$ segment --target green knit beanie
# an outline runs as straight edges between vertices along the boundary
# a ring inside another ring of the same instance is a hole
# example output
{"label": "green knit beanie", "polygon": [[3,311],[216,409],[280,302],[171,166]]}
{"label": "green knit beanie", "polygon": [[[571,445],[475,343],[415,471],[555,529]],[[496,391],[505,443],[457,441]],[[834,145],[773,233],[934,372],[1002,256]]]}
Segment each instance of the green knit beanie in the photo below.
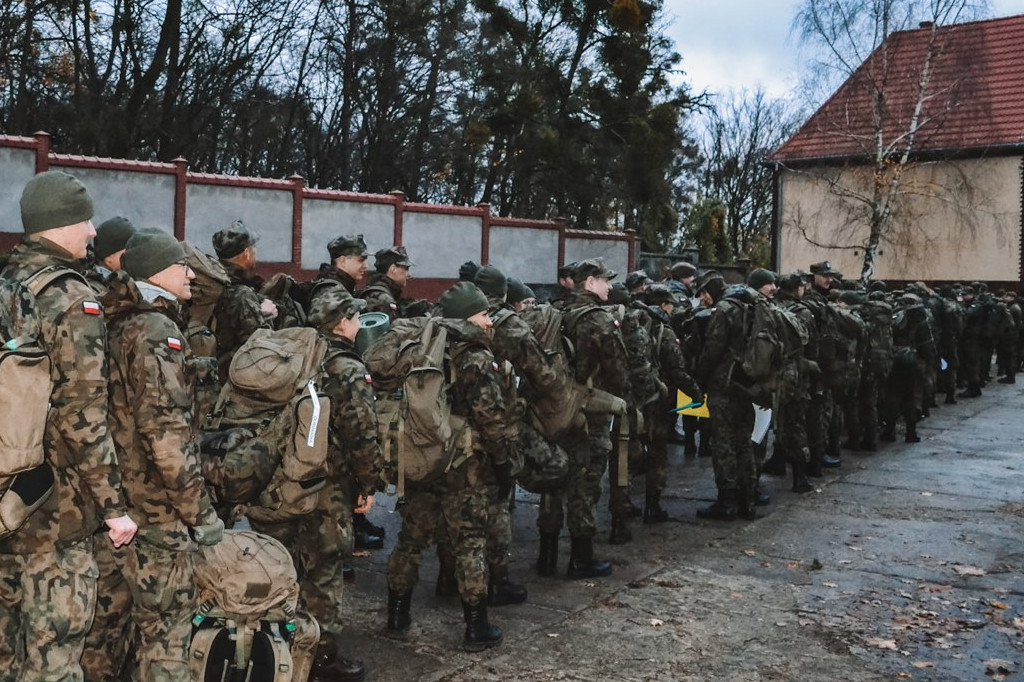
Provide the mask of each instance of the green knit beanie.
{"label": "green knit beanie", "polygon": [[136,232],[134,225],[125,217],[114,217],[103,222],[96,230],[96,236],[93,241],[94,252],[97,259],[101,260],[125,248],[128,241]]}
{"label": "green knit beanie", "polygon": [[488,265],[480,268],[475,275],[474,282],[481,291],[490,298],[500,299],[506,296],[507,292],[507,278],[500,270],[492,266]]}
{"label": "green knit beanie", "polygon": [[458,282],[441,295],[439,302],[444,318],[467,319],[481,312],[487,311],[489,306],[486,296],[475,284],[468,282]]}
{"label": "green knit beanie", "polygon": [[126,249],[122,257],[122,268],[133,278],[137,280],[147,279],[176,263],[182,262],[186,257],[184,248],[173,236],[157,228],[144,228],[131,237],[126,245]]}
{"label": "green knit beanie", "polygon": [[22,222],[25,234],[33,234],[47,230],[76,224],[91,219],[93,215],[93,202],[84,185],[73,176],[62,171],[47,171],[37,175],[25,185],[20,201]]}

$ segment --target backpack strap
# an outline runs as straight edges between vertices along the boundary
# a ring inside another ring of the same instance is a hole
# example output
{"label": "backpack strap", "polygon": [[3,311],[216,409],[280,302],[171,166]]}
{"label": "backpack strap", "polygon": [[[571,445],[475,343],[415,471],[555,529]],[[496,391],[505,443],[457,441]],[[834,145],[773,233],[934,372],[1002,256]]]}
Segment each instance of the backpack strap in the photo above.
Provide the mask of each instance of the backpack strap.
{"label": "backpack strap", "polygon": [[30,290],[33,295],[37,297],[52,284],[65,277],[73,277],[88,285],[88,282],[82,274],[70,268],[60,265],[49,265],[38,270],[24,279],[22,283]]}

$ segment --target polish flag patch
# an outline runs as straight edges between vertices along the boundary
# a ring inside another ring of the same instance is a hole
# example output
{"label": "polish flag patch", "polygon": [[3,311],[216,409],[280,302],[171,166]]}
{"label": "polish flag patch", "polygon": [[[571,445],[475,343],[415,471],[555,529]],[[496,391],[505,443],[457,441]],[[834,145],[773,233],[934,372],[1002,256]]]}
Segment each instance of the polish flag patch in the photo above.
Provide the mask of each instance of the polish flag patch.
{"label": "polish flag patch", "polygon": [[88,315],[100,315],[102,310],[100,304],[94,301],[83,301],[83,312]]}
{"label": "polish flag patch", "polygon": [[492,362],[492,367],[494,372],[499,372],[500,370],[498,363],[494,362]]}
{"label": "polish flag patch", "polygon": [[182,342],[180,339],[173,337],[167,337],[167,346],[172,349],[177,350],[182,350]]}
{"label": "polish flag patch", "polygon": [[613,320],[614,325],[618,330],[621,326],[620,322],[616,319],[617,320]]}
{"label": "polish flag patch", "polygon": [[366,383],[370,384],[374,383],[373,382],[371,374],[367,373],[368,374],[364,374],[364,378],[366,382]]}
{"label": "polish flag patch", "polygon": [[396,303],[390,303],[389,306],[390,309],[395,310],[397,311],[398,307]]}

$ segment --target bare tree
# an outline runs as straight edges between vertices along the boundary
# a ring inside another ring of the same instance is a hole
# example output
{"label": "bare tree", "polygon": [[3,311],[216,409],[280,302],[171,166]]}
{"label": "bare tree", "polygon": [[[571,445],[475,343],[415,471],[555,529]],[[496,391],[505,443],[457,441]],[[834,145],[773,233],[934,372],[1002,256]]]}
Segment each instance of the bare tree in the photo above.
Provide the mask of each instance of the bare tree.
{"label": "bare tree", "polygon": [[[939,131],[951,113],[972,103],[972,74],[983,67],[952,48],[954,40],[972,29],[964,27],[958,35],[948,30],[948,26],[975,18],[987,9],[987,1],[959,0],[804,0],[793,23],[803,42],[821,56],[812,71],[814,83],[828,87],[842,81],[842,87],[810,121],[835,142],[836,153],[852,161],[841,174],[834,168],[812,171],[828,185],[830,192],[850,209],[850,229],[837,235],[836,243],[818,245],[864,251],[860,277],[865,283],[871,278],[881,243],[905,242],[907,235],[897,233],[912,222],[902,215],[901,228],[894,228],[894,218],[911,203],[914,194],[950,195],[947,191],[910,180],[912,168],[921,161],[930,136]],[[915,40],[914,49],[906,49],[909,40]],[[898,32],[918,28],[914,34]]]}

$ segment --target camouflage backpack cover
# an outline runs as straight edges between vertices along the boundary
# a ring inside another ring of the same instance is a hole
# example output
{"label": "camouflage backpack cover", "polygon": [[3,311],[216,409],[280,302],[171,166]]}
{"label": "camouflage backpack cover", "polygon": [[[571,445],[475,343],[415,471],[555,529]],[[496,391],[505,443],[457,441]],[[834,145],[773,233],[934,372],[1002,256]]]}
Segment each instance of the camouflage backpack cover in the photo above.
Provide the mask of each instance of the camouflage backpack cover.
{"label": "camouflage backpack cover", "polygon": [[737,363],[741,372],[739,382],[755,403],[764,407],[772,407],[785,391],[792,387],[796,368],[803,356],[803,349],[809,338],[808,330],[796,315],[775,305],[758,293],[750,303],[745,303],[745,327],[747,331]]}
{"label": "camouflage backpack cover", "polygon": [[882,378],[886,377],[891,373],[893,362],[893,307],[888,303],[881,300],[869,300],[857,307],[856,312],[865,323],[865,340],[867,347],[864,354],[864,367],[875,376]]}
{"label": "camouflage backpack cover", "polygon": [[824,374],[829,386],[836,390],[846,390],[856,387],[860,380],[860,371],[866,326],[863,320],[852,311],[829,305],[838,331],[835,356],[830,370]]}
{"label": "camouflage backpack cover", "polygon": [[397,486],[399,497],[403,496],[406,482],[427,483],[437,480],[452,466],[456,464],[459,455],[468,457],[472,450],[472,431],[465,419],[451,414],[449,388],[451,379],[447,372],[446,355],[449,351],[447,329],[435,318],[398,319],[386,333],[369,346],[363,359],[371,374],[378,397],[376,404],[380,437],[385,463],[384,473],[387,480]]}
{"label": "camouflage backpack cover", "polygon": [[292,558],[282,544],[269,536],[246,530],[226,530],[220,543],[199,548],[194,564],[194,573],[199,595],[200,609],[193,619],[194,632],[189,659],[191,679],[197,682],[212,680],[247,680],[251,682],[288,682],[307,678],[319,637],[319,627],[315,620],[297,614],[299,586]]}
{"label": "camouflage backpack cover", "polygon": [[0,280],[0,392],[0,540],[17,531],[51,494],[54,481],[53,471],[45,461],[44,443],[47,417],[52,389],[51,365],[47,351],[41,345],[39,324],[34,296],[61,277],[79,275],[62,268],[45,268],[28,278],[24,284],[8,279]]}
{"label": "camouflage backpack cover", "polygon": [[204,474],[215,489],[221,502],[247,504],[246,515],[252,520],[268,523],[296,518],[316,509],[319,491],[326,485],[330,399],[318,392],[327,353],[327,343],[316,330],[309,328],[290,328],[276,331],[261,329],[256,331],[236,353],[229,368],[229,380],[222,389],[216,406],[203,430],[212,433],[204,438]]}
{"label": "camouflage backpack cover", "polygon": [[220,261],[204,252],[188,241],[182,242],[190,267],[196,275],[191,284],[191,298],[188,303],[188,316],[189,320],[186,336],[194,354],[198,356],[216,357],[217,353],[215,333],[213,327],[214,311],[225,289],[232,281]]}

